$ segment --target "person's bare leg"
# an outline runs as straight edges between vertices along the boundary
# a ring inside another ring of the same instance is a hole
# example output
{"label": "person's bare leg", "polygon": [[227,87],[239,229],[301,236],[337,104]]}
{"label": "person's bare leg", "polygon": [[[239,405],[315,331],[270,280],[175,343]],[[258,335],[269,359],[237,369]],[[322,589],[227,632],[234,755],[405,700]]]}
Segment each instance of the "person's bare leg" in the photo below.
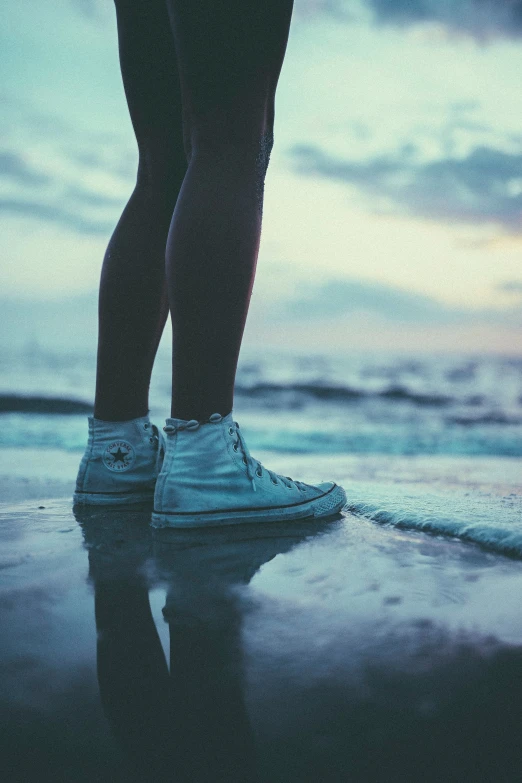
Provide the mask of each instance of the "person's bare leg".
{"label": "person's bare leg", "polygon": [[148,413],[148,393],[153,362],[168,313],[168,303],[164,271],[166,242],[172,215],[187,166],[187,161],[183,143],[181,99],[175,47],[165,0],[115,0],[121,71],[129,110],[139,149],[139,165],[136,186],[111,238],[105,255],[101,277],[99,301],[99,330],[96,391],[94,415],[101,420],[122,421],[144,416]]}
{"label": "person's bare leg", "polygon": [[273,139],[274,95],[287,44],[293,0],[166,0],[175,40],[183,99],[184,134],[189,164],[170,227],[166,255],[167,282],[173,329],[173,372],[172,417],[203,420],[216,412],[227,415],[232,408],[236,367],[253,283],[261,231],[264,179]]}

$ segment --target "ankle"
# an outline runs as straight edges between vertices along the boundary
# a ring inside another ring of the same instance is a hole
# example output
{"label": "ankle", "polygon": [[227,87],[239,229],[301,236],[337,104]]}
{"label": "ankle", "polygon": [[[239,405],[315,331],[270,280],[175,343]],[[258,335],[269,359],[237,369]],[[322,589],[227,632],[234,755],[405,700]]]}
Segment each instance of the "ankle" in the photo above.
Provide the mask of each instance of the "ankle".
{"label": "ankle", "polygon": [[137,420],[147,418],[150,412],[148,408],[138,410],[138,411],[117,411],[110,409],[99,408],[95,406],[93,413],[93,419],[96,421],[108,423],[126,423]]}
{"label": "ankle", "polygon": [[95,424],[106,425],[112,424],[113,425],[125,425],[130,424],[135,422],[146,421],[149,419],[149,412],[147,411],[146,413],[139,416],[134,417],[130,418],[108,418],[97,416],[93,413],[92,419]]}
{"label": "ankle", "polygon": [[208,422],[212,416],[219,415],[223,419],[232,413],[232,409],[222,409],[226,412],[223,412],[218,408],[198,410],[173,407],[171,411],[171,419],[187,422],[190,421],[197,421],[200,423]]}

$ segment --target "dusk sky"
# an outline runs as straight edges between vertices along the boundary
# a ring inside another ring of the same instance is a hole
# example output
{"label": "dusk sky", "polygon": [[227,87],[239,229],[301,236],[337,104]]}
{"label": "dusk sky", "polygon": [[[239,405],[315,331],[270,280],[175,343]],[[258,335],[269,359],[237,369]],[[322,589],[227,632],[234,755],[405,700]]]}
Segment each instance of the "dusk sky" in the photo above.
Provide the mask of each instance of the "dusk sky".
{"label": "dusk sky", "polygon": [[[266,183],[262,242],[246,342],[292,346],[305,341],[315,350],[381,349],[522,352],[522,1],[511,0],[296,0],[290,39],[277,93],[275,143]],[[137,150],[119,72],[115,16],[112,0],[5,0],[0,52],[4,75],[0,154],[1,270],[2,297],[21,301],[19,314],[71,307],[77,302],[90,302],[80,315],[91,318],[104,249],[136,180]],[[96,335],[92,319],[87,332]]]}

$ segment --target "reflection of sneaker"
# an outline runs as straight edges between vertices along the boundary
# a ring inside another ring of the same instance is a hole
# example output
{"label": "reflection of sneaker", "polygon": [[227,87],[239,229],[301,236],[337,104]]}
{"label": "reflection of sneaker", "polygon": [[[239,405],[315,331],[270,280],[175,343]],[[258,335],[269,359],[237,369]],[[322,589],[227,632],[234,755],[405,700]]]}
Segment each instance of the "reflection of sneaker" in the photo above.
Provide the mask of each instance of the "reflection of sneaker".
{"label": "reflection of sneaker", "polygon": [[116,505],[151,501],[154,495],[154,489],[164,452],[163,436],[159,432],[157,427],[146,416],[127,421],[117,422],[109,422],[89,417],[89,436],[86,450],[80,464],[73,503],[83,505]]}
{"label": "reflection of sneaker", "polygon": [[216,413],[206,422],[167,419],[165,430],[167,437],[165,459],[156,486],[152,524],[156,527],[197,527],[326,517],[337,513],[346,503],[345,491],[333,482],[310,485],[277,474],[263,467],[260,462],[252,458],[237,423],[232,420],[232,412],[224,417]]}
{"label": "reflection of sneaker", "polygon": [[95,582],[110,582],[143,583],[148,581],[149,575],[148,563],[152,553],[152,532],[150,526],[150,507],[146,510],[138,506],[125,509],[121,507],[118,513],[112,513],[112,509],[101,506],[84,506],[76,504],[73,511],[76,520],[82,529],[84,545],[88,552],[89,564],[89,576]]}

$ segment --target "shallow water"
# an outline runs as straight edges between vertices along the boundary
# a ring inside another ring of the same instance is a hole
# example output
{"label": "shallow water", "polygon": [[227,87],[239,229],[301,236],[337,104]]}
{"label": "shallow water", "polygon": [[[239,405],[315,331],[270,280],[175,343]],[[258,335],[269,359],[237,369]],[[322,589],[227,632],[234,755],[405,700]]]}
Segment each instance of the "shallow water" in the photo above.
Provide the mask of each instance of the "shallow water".
{"label": "shallow water", "polygon": [[2,764],[5,780],[112,781],[311,781],[517,781],[522,773],[522,628],[519,597],[522,586],[521,564],[464,544],[388,529],[349,515],[318,524],[309,522],[204,532],[151,531],[150,512],[93,512],[74,517],[66,500],[4,508],[0,517],[1,552],[0,585],[2,687],[0,693]]}

